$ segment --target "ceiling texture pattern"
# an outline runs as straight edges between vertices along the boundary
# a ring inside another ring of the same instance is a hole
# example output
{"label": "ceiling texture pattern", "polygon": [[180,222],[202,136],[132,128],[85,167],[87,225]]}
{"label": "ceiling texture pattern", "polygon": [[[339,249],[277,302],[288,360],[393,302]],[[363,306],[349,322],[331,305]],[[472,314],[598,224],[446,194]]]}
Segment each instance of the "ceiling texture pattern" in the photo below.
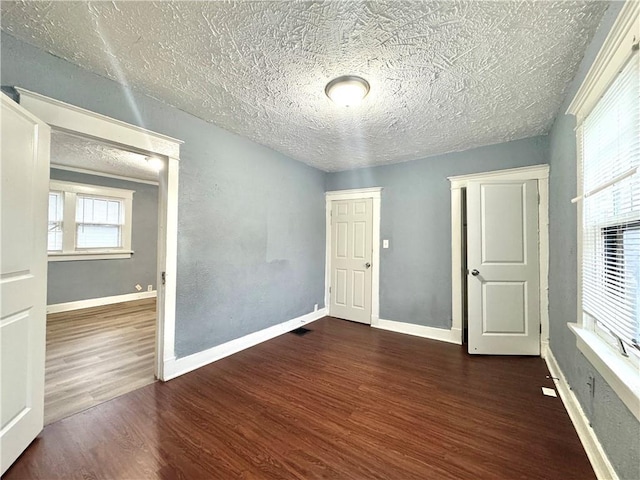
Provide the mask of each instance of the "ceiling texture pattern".
{"label": "ceiling texture pattern", "polygon": [[150,165],[145,155],[127,151],[101,142],[54,130],[51,139],[51,162],[53,169],[57,166],[69,167],[89,172],[99,172],[142,180],[158,182],[158,171]]}
{"label": "ceiling texture pattern", "polygon": [[[218,2],[2,2],[2,27],[7,33],[98,74],[105,76],[315,167],[328,171],[394,163],[547,133],[587,46],[608,4],[597,1],[414,1]],[[348,74],[363,76],[371,84],[371,91],[360,106],[347,108],[335,106],[324,94],[325,85],[334,77]]]}

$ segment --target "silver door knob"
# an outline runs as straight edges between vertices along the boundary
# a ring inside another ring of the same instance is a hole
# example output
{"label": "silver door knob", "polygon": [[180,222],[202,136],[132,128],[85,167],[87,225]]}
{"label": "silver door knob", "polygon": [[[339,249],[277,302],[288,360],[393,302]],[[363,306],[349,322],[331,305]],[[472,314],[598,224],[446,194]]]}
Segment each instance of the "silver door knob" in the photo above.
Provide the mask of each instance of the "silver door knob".
{"label": "silver door knob", "polygon": [[478,276],[480,272],[476,269],[474,269],[471,271],[471,275],[476,276]]}
{"label": "silver door knob", "polygon": [[365,266],[367,269],[371,267],[371,265],[368,261],[365,265]]}

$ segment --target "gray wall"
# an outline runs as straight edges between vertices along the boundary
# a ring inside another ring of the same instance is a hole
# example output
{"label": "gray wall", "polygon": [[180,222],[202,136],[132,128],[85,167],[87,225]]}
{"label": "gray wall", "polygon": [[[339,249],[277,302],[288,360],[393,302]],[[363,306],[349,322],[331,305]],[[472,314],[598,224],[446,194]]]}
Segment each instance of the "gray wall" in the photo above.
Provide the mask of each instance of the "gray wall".
{"label": "gray wall", "polygon": [[1,85],[16,85],[118,119],[182,139],[179,191],[178,285],[176,320],[176,351],[179,358],[310,312],[316,303],[323,308],[325,223],[324,210],[324,173],[109,80],[86,71],[22,42],[2,32],[1,41]]}
{"label": "gray wall", "polygon": [[512,142],[478,148],[463,152],[431,157],[406,163],[327,174],[325,186],[326,191],[377,186],[383,187],[381,207],[381,239],[390,239],[390,248],[381,250],[380,267],[380,318],[446,329],[451,328],[451,209],[449,176],[548,163],[548,137],[535,137]]}
{"label": "gray wall", "polygon": [[55,169],[51,169],[51,179],[134,190],[133,200],[132,248],[135,253],[130,259],[48,262],[48,280],[47,305],[137,292],[135,285],[139,283],[145,291],[150,283],[156,290],[158,201],[158,187],[153,185],[137,183],[98,176],[83,174]]}
{"label": "gray wall", "polygon": [[[567,322],[576,322],[577,316],[577,226],[576,205],[569,203],[577,190],[575,118],[563,114],[576,93],[623,4],[622,2],[613,2],[602,21],[599,29],[586,53],[579,71],[574,80],[550,134],[550,264],[549,285],[550,347],[571,387],[581,404],[611,462],[622,479],[636,480],[640,478],[640,424],[588,361],[577,349],[575,335],[567,328]],[[595,390],[592,398],[587,383],[589,375],[595,377]]]}

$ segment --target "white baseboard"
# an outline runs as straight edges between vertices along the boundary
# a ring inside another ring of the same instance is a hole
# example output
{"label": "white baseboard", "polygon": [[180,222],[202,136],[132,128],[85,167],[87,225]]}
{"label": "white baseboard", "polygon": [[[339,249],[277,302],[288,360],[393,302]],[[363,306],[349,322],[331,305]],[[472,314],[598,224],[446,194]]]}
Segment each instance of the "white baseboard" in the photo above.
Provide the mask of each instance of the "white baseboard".
{"label": "white baseboard", "polygon": [[152,291],[148,291],[105,297],[70,302],[48,305],[46,309],[47,314],[64,312],[69,311],[100,306],[131,301],[136,300],[157,297],[157,290]]}
{"label": "white baseboard", "polygon": [[548,339],[541,339],[541,358],[546,359],[547,354],[550,352],[549,341]]}
{"label": "white baseboard", "polygon": [[290,320],[244,336],[200,352],[185,357],[166,360],[164,364],[164,381],[169,380],[231,355],[271,339],[326,316],[326,309],[323,308],[318,310]]}
{"label": "white baseboard", "polygon": [[372,327],[380,329],[432,339],[460,345],[462,344],[462,335],[460,329],[443,329],[407,323],[381,319],[377,319],[375,325],[372,321]]}
{"label": "white baseboard", "polygon": [[551,350],[547,347],[544,357],[552,377],[556,378],[555,383],[563,403],[575,428],[596,475],[599,480],[618,480],[619,478],[608,459],[597,437],[575,395],[569,387],[565,377],[556,360]]}

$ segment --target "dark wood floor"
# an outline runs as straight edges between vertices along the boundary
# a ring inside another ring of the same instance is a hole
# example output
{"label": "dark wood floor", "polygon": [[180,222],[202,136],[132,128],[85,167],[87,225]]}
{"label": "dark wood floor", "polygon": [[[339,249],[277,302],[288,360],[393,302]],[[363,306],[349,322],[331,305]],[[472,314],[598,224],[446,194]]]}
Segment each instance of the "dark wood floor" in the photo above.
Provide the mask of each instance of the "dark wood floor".
{"label": "dark wood floor", "polygon": [[543,397],[540,386],[554,387],[541,358],[468,356],[459,346],[373,329],[368,326],[327,318],[309,325],[313,331],[303,336],[287,334],[163,384],[157,382],[50,425],[6,474],[6,480],[33,478],[83,478],[290,479],[334,478],[339,479],[589,479],[596,478],[559,398]]}

